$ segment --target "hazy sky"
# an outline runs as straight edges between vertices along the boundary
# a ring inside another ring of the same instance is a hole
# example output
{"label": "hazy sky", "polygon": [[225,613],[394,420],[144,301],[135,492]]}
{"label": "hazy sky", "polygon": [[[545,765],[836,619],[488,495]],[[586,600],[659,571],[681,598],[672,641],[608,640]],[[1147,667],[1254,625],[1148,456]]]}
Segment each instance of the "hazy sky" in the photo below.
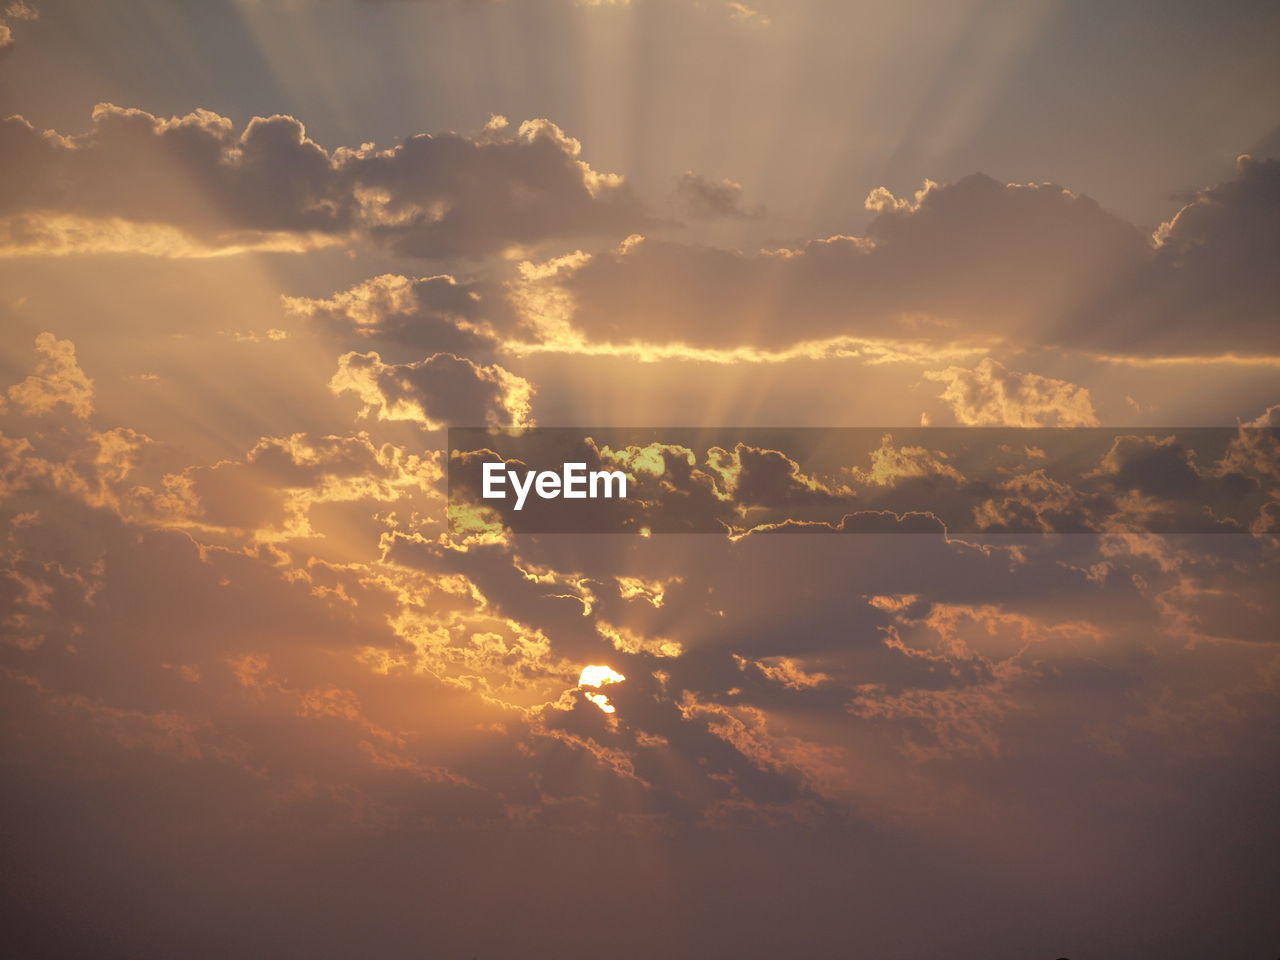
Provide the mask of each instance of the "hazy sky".
{"label": "hazy sky", "polygon": [[[1280,551],[1280,8],[1273,3],[726,0],[0,0],[0,749],[6,910],[19,957],[693,958],[856,957],[1129,958],[1275,955],[1280,656],[1275,645]],[[972,535],[702,536],[529,535],[446,522],[445,426],[878,427],[880,446],[812,467],[765,448],[613,451],[660,458],[667,492],[703,494],[744,530],[766,509],[838,523],[851,502],[919,512],[972,501]],[[1124,428],[1072,481],[1033,439],[999,446],[985,475],[908,427]],[[1183,427],[1224,428],[1213,453],[1184,444]],[[1132,533],[1208,526],[1240,529],[1233,535]],[[1239,494],[1250,515],[1226,518],[1219,505]]]}

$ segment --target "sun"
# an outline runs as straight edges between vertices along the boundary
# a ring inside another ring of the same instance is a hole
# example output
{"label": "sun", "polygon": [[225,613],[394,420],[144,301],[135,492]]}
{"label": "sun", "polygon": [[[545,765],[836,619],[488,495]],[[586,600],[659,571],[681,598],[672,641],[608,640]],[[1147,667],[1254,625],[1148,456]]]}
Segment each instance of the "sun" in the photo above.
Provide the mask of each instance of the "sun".
{"label": "sun", "polygon": [[[605,685],[623,681],[627,678],[606,665],[587,665],[581,672],[579,680],[579,687],[590,687],[599,688]],[[602,693],[584,692],[584,696],[606,713],[611,714],[617,709],[609,701],[607,696]]]}

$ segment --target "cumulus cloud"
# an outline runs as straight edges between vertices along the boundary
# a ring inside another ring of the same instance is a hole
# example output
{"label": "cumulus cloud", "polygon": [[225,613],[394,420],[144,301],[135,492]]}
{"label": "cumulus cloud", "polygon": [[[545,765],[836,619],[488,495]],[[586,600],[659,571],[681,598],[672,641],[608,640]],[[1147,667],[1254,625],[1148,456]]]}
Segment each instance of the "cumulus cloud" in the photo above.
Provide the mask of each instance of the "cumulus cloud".
{"label": "cumulus cloud", "polygon": [[[1277,469],[1276,448],[1272,431],[1241,428],[1241,435],[1231,442],[1226,457],[1215,463],[1208,457],[1203,458],[1187,439],[1172,433],[1161,436],[1118,435],[1092,472],[1085,477],[1119,492],[1111,522],[1118,526],[1134,516],[1154,530],[1194,529],[1198,519],[1201,526],[1220,520],[1224,529],[1244,528],[1227,504],[1255,499],[1258,494],[1266,495],[1262,479]],[[1256,477],[1240,471],[1236,456],[1241,448],[1241,439],[1251,433],[1257,435],[1259,460],[1250,466],[1263,466]],[[1265,439],[1272,441],[1268,451]]]}
{"label": "cumulus cloud", "polygon": [[1280,353],[1280,331],[1274,321],[1280,302],[1280,160],[1245,157],[1238,158],[1234,179],[1200,190],[1178,213],[1155,232],[1155,251],[1142,264],[1104,283],[1093,283],[1090,294],[1051,332],[1054,338],[1071,345],[1090,345],[1120,353]]}
{"label": "cumulus cloud", "polygon": [[1034,374],[1012,371],[994,359],[985,358],[973,370],[953,366],[941,371],[929,371],[924,374],[927,379],[946,384],[939,398],[949,405],[957,423],[969,426],[992,426],[1042,427],[1049,426],[1097,426],[1098,422],[1088,389],[1067,382]]}
{"label": "cumulus cloud", "polygon": [[1269,407],[1254,419],[1240,424],[1237,437],[1233,439],[1218,467],[1220,472],[1252,475],[1268,481],[1280,481],[1280,405]]}
{"label": "cumulus cloud", "polygon": [[835,236],[781,249],[745,253],[650,238],[632,238],[617,248],[559,265],[552,281],[562,297],[533,298],[526,306],[535,330],[541,304],[554,304],[557,324],[573,330],[583,342],[614,344],[681,344],[687,349],[781,349],[845,336],[900,342],[926,341],[938,347],[1003,343],[1063,345],[1106,354],[1276,354],[1275,325],[1265,321],[1278,307],[1275,223],[1280,222],[1279,162],[1243,159],[1233,180],[1203,191],[1153,238],[1086,197],[1049,183],[1005,184],[977,174],[943,186],[929,182],[912,197],[901,198],[880,187],[866,200],[873,217],[863,236]]}
{"label": "cumulus cloud", "polygon": [[973,175],[949,186],[930,185],[912,201],[901,201],[881,190],[871,196],[875,216],[864,237],[834,236],[794,248],[748,254],[648,239],[595,256],[564,273],[563,286],[576,300],[575,324],[591,338],[619,343],[679,341],[700,346],[752,345],[775,346],[844,335],[954,340],[1015,332],[1047,323],[1083,289],[1147,257],[1149,242],[1137,229],[1101,209],[1095,202],[1050,184],[1007,185]]}
{"label": "cumulus cloud", "polygon": [[761,507],[775,509],[809,505],[844,503],[850,491],[804,473],[798,463],[782,452],[739,443],[730,451],[715,446],[708,451],[706,461],[709,470],[717,476],[723,495],[734,500],[739,510]]}
{"label": "cumulus cloud", "polygon": [[0,403],[0,497],[13,503],[28,500],[36,502],[43,496],[65,496],[90,506],[126,510],[133,502],[132,480],[139,461],[153,444],[149,436],[125,426],[102,428],[96,422],[93,380],[79,367],[73,343],[45,332],[36,338],[37,358],[34,372],[5,391],[6,403]]}
{"label": "cumulus cloud", "polygon": [[326,335],[345,342],[361,340],[386,343],[398,349],[411,348],[432,353],[445,352],[473,355],[478,351],[493,350],[497,336],[493,321],[501,322],[511,314],[500,292],[488,283],[460,282],[448,275],[414,278],[384,273],[326,298],[284,297],[285,311]]}
{"label": "cumulus cloud", "polygon": [[533,384],[496,364],[484,366],[452,354],[439,353],[420,361],[405,363],[384,363],[377,352],[363,353],[349,352],[339,358],[337,371],[329,383],[334,394],[354,393],[363,404],[360,416],[375,415],[377,419],[414,422],[431,431],[451,424],[461,426],[483,423],[497,427],[516,427],[532,425]]}
{"label": "cumulus cloud", "polygon": [[74,415],[83,419],[92,415],[94,397],[93,382],[77,364],[74,344],[68,340],[61,340],[47,331],[37,337],[35,343],[39,358],[34,372],[21,382],[9,387],[6,395],[9,401],[29,413],[43,413],[61,406],[66,408]]}
{"label": "cumulus cloud", "polygon": [[[91,131],[77,135],[41,132],[20,116],[0,121],[0,148],[5,152],[10,174],[0,186],[0,209],[8,253],[74,250],[77,236],[101,234],[100,224],[124,224],[115,233],[142,225],[173,228],[198,248],[239,248],[282,243],[282,235],[316,242],[366,236],[400,254],[434,259],[483,256],[557,237],[627,232],[645,221],[623,178],[596,171],[580,158],[581,145],[547,120],[527,121],[513,132],[493,121],[476,137],[450,133],[413,136],[386,150],[370,144],[330,151],[308,138],[301,122],[289,116],[255,117],[239,132],[229,119],[206,110],[167,119],[139,110],[101,104],[94,109]],[[180,242],[171,254],[184,255]]]}

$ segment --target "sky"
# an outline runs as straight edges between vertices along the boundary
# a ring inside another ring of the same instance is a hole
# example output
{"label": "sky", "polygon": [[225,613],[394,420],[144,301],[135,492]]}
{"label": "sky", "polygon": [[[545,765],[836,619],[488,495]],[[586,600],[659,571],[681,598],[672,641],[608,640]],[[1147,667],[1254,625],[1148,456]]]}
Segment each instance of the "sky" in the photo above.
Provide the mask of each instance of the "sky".
{"label": "sky", "polygon": [[[765,0],[0,0],[0,749],[5,908],[14,955],[35,958],[716,958],[1175,958],[1274,956],[1280,598],[1280,10],[1274,3]],[[668,446],[590,448],[726,533],[526,533],[449,499],[448,427],[656,430]],[[805,460],[787,428],[862,428],[868,441]],[[992,439],[982,468],[956,451],[969,435]],[[905,521],[963,510],[942,534]],[[771,536],[817,525],[844,536]]]}

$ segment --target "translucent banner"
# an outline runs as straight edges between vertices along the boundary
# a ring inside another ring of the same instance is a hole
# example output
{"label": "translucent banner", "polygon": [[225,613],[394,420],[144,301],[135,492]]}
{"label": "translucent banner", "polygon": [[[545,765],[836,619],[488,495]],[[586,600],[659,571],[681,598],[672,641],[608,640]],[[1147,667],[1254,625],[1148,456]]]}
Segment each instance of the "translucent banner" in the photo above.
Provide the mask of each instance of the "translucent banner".
{"label": "translucent banner", "polygon": [[449,430],[449,514],[452,533],[714,533],[735,536],[772,533],[1209,533],[1262,534],[1280,532],[1280,431],[1273,428],[917,428],[538,428],[519,431],[467,428]]}

